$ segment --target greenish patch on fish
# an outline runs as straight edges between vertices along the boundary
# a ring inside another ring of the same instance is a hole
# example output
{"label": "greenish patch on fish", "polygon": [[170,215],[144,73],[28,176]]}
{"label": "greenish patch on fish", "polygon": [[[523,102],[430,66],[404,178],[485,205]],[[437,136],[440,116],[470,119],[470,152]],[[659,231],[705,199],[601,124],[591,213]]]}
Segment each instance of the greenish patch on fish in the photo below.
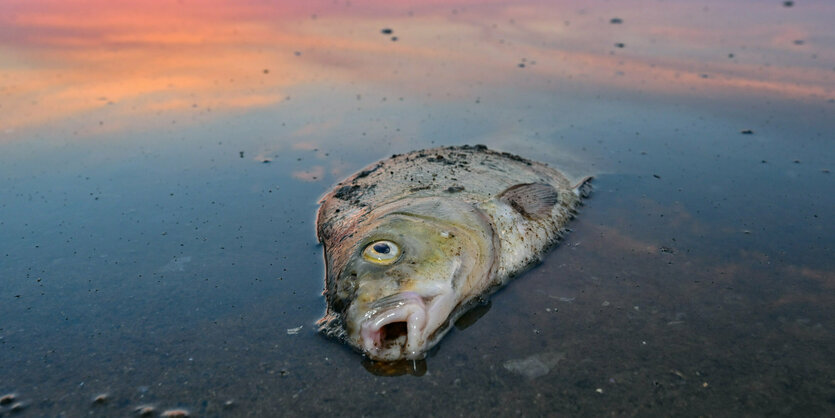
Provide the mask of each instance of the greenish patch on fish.
{"label": "greenish patch on fish", "polygon": [[588,188],[588,177],[575,185],[557,170],[512,154],[493,151],[479,145],[437,148],[397,155],[369,166],[339,184],[321,200],[317,220],[317,233],[325,251],[327,313],[318,323],[321,332],[344,341],[374,360],[390,361],[422,358],[467,310],[516,275],[540,260],[541,255],[559,239]]}

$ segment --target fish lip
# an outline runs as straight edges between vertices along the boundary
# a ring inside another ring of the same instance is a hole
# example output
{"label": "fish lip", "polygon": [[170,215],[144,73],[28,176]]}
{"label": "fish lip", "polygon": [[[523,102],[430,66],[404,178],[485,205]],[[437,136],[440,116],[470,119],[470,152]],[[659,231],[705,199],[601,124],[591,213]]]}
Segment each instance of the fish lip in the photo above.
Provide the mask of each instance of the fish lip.
{"label": "fish lip", "polygon": [[[382,298],[372,303],[372,308],[364,317],[360,330],[360,340],[363,350],[372,358],[383,360],[396,360],[403,357],[413,357],[420,354],[423,343],[422,335],[427,323],[427,311],[424,298],[415,292],[403,292]],[[402,344],[394,344],[384,345],[382,327],[397,322],[406,322],[406,341]]]}

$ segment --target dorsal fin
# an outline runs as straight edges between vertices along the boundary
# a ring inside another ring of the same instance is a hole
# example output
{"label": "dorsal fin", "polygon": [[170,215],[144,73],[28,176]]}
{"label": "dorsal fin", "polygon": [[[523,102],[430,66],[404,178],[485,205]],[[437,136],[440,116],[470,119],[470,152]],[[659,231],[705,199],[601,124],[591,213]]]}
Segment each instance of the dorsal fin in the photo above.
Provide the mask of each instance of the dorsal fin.
{"label": "dorsal fin", "polygon": [[557,190],[549,184],[541,183],[527,183],[512,186],[502,192],[497,196],[499,200],[509,205],[518,212],[528,219],[541,219],[549,216],[554,205],[558,202],[559,198]]}

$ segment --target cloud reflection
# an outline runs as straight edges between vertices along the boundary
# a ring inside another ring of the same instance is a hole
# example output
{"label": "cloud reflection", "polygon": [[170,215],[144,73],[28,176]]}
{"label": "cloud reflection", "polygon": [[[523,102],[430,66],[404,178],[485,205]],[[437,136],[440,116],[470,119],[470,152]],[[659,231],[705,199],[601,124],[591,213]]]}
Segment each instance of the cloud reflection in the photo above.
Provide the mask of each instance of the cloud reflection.
{"label": "cloud reflection", "polygon": [[[318,82],[349,89],[357,83],[383,83],[405,93],[440,92],[432,100],[469,100],[486,87],[546,89],[552,82],[585,88],[668,95],[713,97],[717,95],[782,96],[819,100],[830,99],[833,94],[831,48],[823,24],[814,15],[835,11],[832,5],[811,5],[802,24],[788,23],[785,8],[755,8],[742,2],[712,2],[713,14],[686,3],[651,4],[660,14],[644,14],[648,2],[636,1],[611,4],[530,1],[509,4],[483,1],[425,2],[418,7],[408,2],[372,1],[360,4],[323,2],[205,1],[199,3],[163,1],[86,1],[37,0],[4,2],[0,7],[1,129],[17,129],[72,119],[84,124],[98,123],[103,116],[120,119],[122,126],[159,112],[233,111],[281,104],[292,88]],[[395,42],[379,32],[382,27],[394,27]],[[617,15],[624,23],[615,26],[608,21]]]}

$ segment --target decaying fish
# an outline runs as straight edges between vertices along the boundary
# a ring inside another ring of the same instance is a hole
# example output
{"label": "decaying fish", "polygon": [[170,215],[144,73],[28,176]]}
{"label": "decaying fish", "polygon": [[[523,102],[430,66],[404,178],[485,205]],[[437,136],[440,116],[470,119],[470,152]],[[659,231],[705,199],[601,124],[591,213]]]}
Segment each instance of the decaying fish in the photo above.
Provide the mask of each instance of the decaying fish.
{"label": "decaying fish", "polygon": [[317,220],[317,233],[325,251],[327,313],[318,323],[322,332],[346,341],[372,359],[388,361],[420,358],[443,337],[455,320],[476,302],[540,259],[541,254],[558,240],[586,189],[587,179],[574,186],[563,174],[545,165],[506,153],[494,152],[481,145],[437,148],[398,155],[372,165],[347,179],[322,198]]}

